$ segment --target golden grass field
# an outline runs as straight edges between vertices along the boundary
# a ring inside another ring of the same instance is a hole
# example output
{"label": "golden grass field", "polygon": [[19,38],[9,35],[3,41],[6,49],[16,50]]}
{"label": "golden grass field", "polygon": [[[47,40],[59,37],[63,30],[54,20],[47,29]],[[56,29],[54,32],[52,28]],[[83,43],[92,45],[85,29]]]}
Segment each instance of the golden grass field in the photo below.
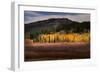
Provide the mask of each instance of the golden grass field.
{"label": "golden grass field", "polygon": [[56,44],[52,43],[51,44],[45,43],[47,44],[42,43],[38,43],[34,45],[28,46],[25,47],[25,54],[24,52],[25,57],[25,61],[37,61],[41,60],[39,61],[44,60],[54,60],[69,59],[81,59],[90,58],[90,43],[86,43],[83,42],[79,43],[71,43],[67,44],[57,43]]}

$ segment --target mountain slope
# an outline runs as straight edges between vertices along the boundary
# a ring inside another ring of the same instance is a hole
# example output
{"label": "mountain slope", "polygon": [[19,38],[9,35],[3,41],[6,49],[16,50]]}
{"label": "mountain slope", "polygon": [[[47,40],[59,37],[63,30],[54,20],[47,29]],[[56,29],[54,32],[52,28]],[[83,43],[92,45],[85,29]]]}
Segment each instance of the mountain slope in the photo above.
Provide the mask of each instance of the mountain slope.
{"label": "mountain slope", "polygon": [[26,23],[24,27],[25,29],[25,33],[29,32],[32,33],[36,33],[34,32],[40,33],[44,33],[42,32],[46,33],[50,33],[53,32],[51,33],[58,32],[62,31],[62,30],[66,32],[66,33],[73,32],[77,33],[86,32],[90,31],[90,22],[81,22],[83,23],[73,21],[67,18],[50,18],[52,19],[45,20],[34,22],[27,24]]}
{"label": "mountain slope", "polygon": [[28,32],[26,31],[31,31],[33,29],[39,29],[37,28],[41,29],[44,28],[53,27],[57,26],[61,24],[70,24],[74,21],[72,21],[66,18],[54,18],[50,19],[41,21],[34,22],[27,24],[25,24],[25,31]]}

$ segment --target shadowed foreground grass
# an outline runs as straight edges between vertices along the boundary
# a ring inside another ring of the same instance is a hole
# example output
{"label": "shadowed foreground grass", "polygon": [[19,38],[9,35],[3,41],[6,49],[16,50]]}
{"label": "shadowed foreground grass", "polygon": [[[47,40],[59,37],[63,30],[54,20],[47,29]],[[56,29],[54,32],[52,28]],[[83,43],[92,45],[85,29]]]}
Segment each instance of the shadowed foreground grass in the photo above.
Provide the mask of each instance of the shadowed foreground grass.
{"label": "shadowed foreground grass", "polygon": [[77,42],[79,43],[75,42],[77,43],[73,42],[75,43],[33,43],[33,45],[27,46],[25,46],[24,55],[24,61],[34,61],[49,60],[55,60],[70,59],[81,59],[90,58],[90,43],[82,42]]}

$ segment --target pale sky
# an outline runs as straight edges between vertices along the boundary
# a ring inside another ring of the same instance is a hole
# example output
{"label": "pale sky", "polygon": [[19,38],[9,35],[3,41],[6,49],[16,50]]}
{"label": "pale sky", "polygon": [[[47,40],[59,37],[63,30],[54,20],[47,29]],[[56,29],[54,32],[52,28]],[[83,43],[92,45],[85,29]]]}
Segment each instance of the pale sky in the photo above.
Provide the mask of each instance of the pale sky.
{"label": "pale sky", "polygon": [[54,12],[47,12],[33,11],[24,11],[24,21],[25,25],[27,23],[35,22],[37,21],[46,20],[52,18],[67,18],[72,20],[75,21],[81,22],[86,21],[90,21],[90,14],[84,13],[68,13]]}

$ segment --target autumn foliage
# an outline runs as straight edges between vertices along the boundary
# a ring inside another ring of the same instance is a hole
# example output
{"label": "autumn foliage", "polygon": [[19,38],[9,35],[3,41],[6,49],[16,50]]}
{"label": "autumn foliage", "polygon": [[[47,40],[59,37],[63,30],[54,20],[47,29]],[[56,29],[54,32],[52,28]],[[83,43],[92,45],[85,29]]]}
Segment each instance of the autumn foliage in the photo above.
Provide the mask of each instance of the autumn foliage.
{"label": "autumn foliage", "polygon": [[84,33],[80,34],[76,33],[62,34],[56,34],[58,33],[54,34],[40,34],[37,39],[33,39],[33,42],[37,42],[36,41],[44,43],[48,43],[61,42],[89,42],[90,38],[90,34],[88,33]]}

